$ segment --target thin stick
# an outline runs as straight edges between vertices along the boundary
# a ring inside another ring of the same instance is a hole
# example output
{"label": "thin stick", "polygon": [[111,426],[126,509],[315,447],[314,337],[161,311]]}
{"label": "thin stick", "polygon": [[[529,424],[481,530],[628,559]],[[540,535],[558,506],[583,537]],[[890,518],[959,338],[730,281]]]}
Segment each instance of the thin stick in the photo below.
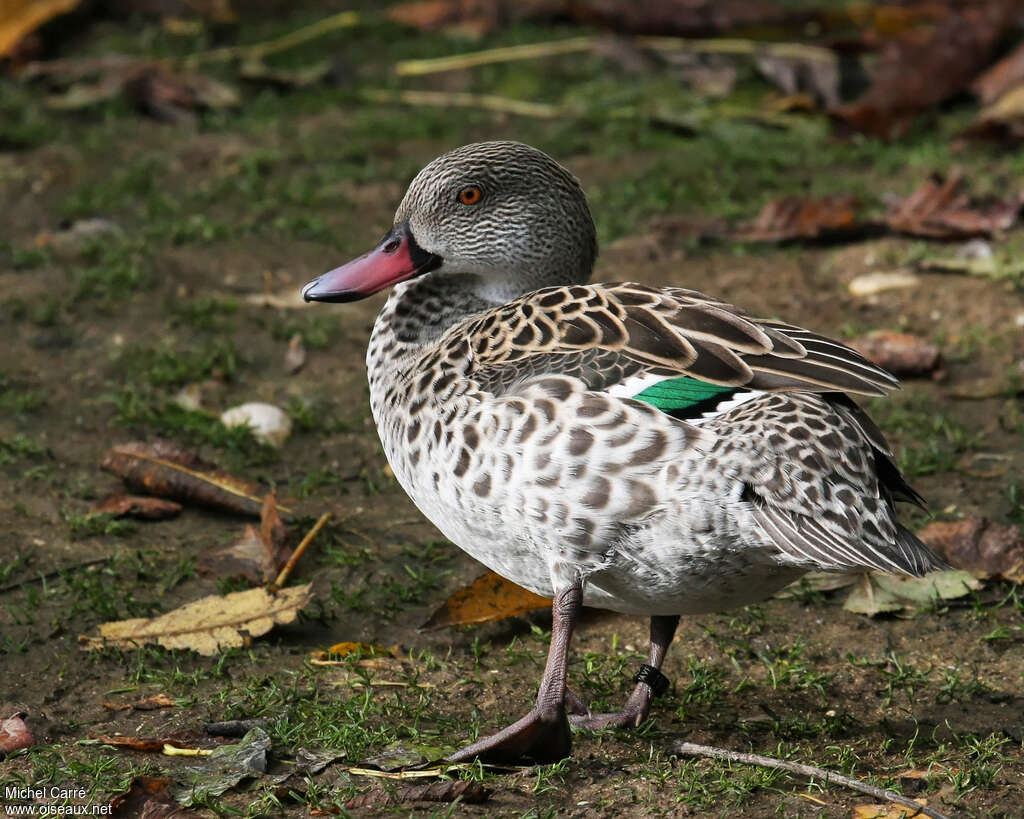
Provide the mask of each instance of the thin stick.
{"label": "thin stick", "polygon": [[352,27],[360,23],[360,17],[357,12],[347,11],[333,15],[274,39],[250,45],[224,47],[194,54],[181,58],[185,66],[194,67],[202,63],[219,62],[226,62],[237,59],[245,60],[260,59],[268,55],[292,48],[336,30]]}
{"label": "thin stick", "polygon": [[486,110],[542,119],[553,119],[573,112],[562,107],[545,103],[530,102],[497,96],[458,92],[420,91],[393,91],[381,89],[371,89],[363,92],[363,97],[370,101],[389,103],[394,102],[412,105],[429,105],[447,107],[462,107]]}
{"label": "thin stick", "polygon": [[762,42],[754,40],[734,38],[720,38],[692,39],[658,36],[644,36],[635,38],[635,43],[640,46],[663,52],[687,52],[711,54],[728,54],[754,56],[768,56],[838,64],[838,58],[835,53],[826,48],[799,43],[785,42]]}
{"label": "thin stick", "polygon": [[395,65],[395,73],[400,76],[415,76],[470,68],[482,65],[560,55],[589,50],[598,39],[593,36],[582,36],[562,40],[527,44],[508,47],[497,48],[440,58],[402,61]]}
{"label": "thin stick", "polygon": [[296,548],[294,552],[280,572],[276,579],[270,586],[270,591],[276,591],[282,587],[287,580],[294,567],[304,552],[315,537],[331,518],[331,513],[324,513],[320,517]]}
{"label": "thin stick", "polygon": [[107,556],[69,565],[46,573],[41,573],[34,577],[29,578],[11,583],[0,588],[0,594],[14,590],[33,583],[43,582],[51,578],[56,577],[67,571],[71,571],[107,562],[113,559],[113,556]]}
{"label": "thin stick", "polygon": [[839,784],[877,798],[915,809],[911,816],[925,815],[934,819],[950,819],[945,814],[914,801],[894,791],[877,787],[821,768],[760,755],[737,752],[726,749],[680,741],[675,741],[672,746],[672,752],[679,755],[707,757],[768,768],[783,770],[812,779],[816,778],[827,784]]}
{"label": "thin stick", "polygon": [[[471,68],[484,65],[562,55],[590,50],[602,40],[594,36],[583,36],[561,40],[490,49],[440,58],[400,61],[393,68],[397,76],[417,76]],[[797,43],[769,43],[732,38],[691,39],[670,37],[644,36],[629,39],[638,46],[662,52],[685,52],[711,54],[728,54],[752,56],[768,56],[834,64],[839,61],[834,53],[825,48]]]}

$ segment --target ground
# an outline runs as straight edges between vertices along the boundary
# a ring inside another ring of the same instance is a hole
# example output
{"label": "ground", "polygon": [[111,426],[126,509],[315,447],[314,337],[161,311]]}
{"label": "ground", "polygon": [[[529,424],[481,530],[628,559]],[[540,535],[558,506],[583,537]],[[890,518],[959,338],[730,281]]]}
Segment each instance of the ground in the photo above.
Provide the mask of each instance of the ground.
{"label": "ground", "polygon": [[[824,118],[808,117],[782,129],[712,114],[694,134],[659,130],[643,117],[609,116],[614,106],[706,104],[664,80],[660,89],[587,56],[441,76],[434,84],[530,99],[594,101],[580,117],[532,120],[479,111],[365,103],[356,88],[396,85],[386,69],[394,60],[471,49],[475,45],[377,23],[357,32],[337,32],[282,63],[342,54],[344,84],[296,91],[246,90],[241,108],[174,125],[153,121],[116,102],[83,113],[48,112],[34,90],[0,77],[0,201],[8,204],[0,229],[0,716],[24,710],[38,745],[0,762],[0,784],[82,786],[102,804],[140,773],[181,772],[175,759],[82,744],[91,733],[152,735],[199,729],[206,720],[267,717],[277,771],[302,747],[336,749],[346,758],[314,778],[301,802],[253,784],[207,801],[203,812],[298,815],[339,804],[376,784],[345,770],[397,744],[435,758],[528,709],[543,665],[551,619],[542,613],[478,627],[417,631],[433,609],[482,570],[423,520],[388,473],[368,410],[363,351],[381,296],[349,306],[261,307],[249,295],[287,292],[376,243],[412,173],[439,152],[465,142],[498,137],[530,141],[567,163],[588,190],[603,246],[595,278],[689,287],[842,338],[881,328],[910,331],[940,344],[947,364],[941,380],[911,380],[899,394],[866,402],[931,512],[905,511],[908,525],[981,514],[1002,522],[1021,520],[1024,416],[1019,398],[1024,298],[1009,280],[929,273],[916,288],[856,299],[846,288],[853,276],[955,254],[956,246],[898,238],[784,247],[698,242],[665,226],[675,216],[752,217],[765,201],[790,193],[853,192],[879,211],[889,195],[906,195],[929,173],[960,165],[977,194],[1002,194],[1024,179],[1023,155],[955,140],[970,115],[956,108],[929,119],[899,144],[834,139]],[[578,733],[572,759],[511,774],[474,769],[452,774],[485,781],[493,798],[459,813],[487,815],[845,816],[869,798],[750,767],[673,758],[668,749],[675,738],[806,761],[899,789],[955,816],[1016,816],[1024,793],[1021,697],[1024,595],[1010,584],[990,583],[967,598],[901,618],[866,618],[841,609],[842,596],[808,592],[737,611],[684,620],[664,668],[673,685],[639,733]],[[198,555],[238,539],[243,520],[191,507],[171,522],[130,523],[86,516],[92,502],[121,486],[98,465],[113,444],[164,437],[297,500],[296,534],[326,510],[337,517],[299,564],[292,583],[315,581],[320,597],[299,621],[216,658],[158,649],[83,653],[77,639],[105,621],[162,612],[201,596],[244,586],[196,572]],[[570,677],[580,693],[606,709],[625,698],[646,648],[644,620],[589,611],[574,641]],[[183,53],[204,47],[141,21],[92,25],[71,52]],[[217,412],[252,399],[286,407],[297,430],[279,451],[220,427]],[[391,647],[399,659],[376,668],[311,666],[309,654],[341,640]],[[114,221],[120,232],[75,247],[39,246],[37,237],[65,222],[96,217]],[[162,691],[178,699],[176,708],[143,712],[109,710],[103,701],[129,702]],[[559,37],[579,31],[514,27],[491,37],[494,45]],[[242,39],[259,42],[313,17],[242,28]],[[309,351],[305,369],[286,375],[284,353],[296,333]],[[190,384],[200,384],[204,411],[182,411],[171,399]],[[1019,256],[1024,239],[1019,230],[993,244],[998,255]],[[765,92],[751,77],[735,92],[742,103]]]}

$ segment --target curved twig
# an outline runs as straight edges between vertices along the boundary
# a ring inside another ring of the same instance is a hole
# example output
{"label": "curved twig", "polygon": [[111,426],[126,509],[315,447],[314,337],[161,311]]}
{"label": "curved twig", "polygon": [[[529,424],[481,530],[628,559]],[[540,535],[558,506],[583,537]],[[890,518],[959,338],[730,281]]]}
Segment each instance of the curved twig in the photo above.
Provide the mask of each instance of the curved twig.
{"label": "curved twig", "polygon": [[817,779],[826,784],[839,784],[868,795],[913,809],[911,816],[923,815],[936,819],[950,819],[944,814],[891,790],[881,788],[817,767],[760,755],[739,752],[677,740],[672,746],[672,753],[685,756],[699,756],[787,771],[801,776]]}

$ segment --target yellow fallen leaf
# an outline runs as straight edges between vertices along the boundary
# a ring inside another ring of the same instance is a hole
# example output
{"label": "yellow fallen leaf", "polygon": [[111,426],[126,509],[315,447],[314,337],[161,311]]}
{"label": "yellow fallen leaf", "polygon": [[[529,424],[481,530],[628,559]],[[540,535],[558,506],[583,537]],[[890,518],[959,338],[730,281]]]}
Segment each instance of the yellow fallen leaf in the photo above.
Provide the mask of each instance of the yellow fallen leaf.
{"label": "yellow fallen leaf", "polygon": [[358,642],[345,641],[334,644],[327,651],[327,654],[342,657],[355,653],[371,655],[381,655],[392,656],[393,652],[385,647]]}
{"label": "yellow fallen leaf", "polygon": [[51,19],[75,8],[81,0],[5,0],[0,9],[0,57],[4,56],[26,36]]}
{"label": "yellow fallen leaf", "polygon": [[[852,815],[853,819],[909,819],[923,815],[912,808],[891,803],[860,805],[855,807]],[[927,806],[927,800],[922,799],[913,800],[923,806]]]}
{"label": "yellow fallen leaf", "polygon": [[138,618],[100,624],[98,637],[80,635],[79,641],[85,649],[92,650],[110,647],[130,648],[146,644],[154,644],[169,648],[191,649],[205,656],[211,656],[228,648],[248,645],[252,638],[266,633],[275,625],[293,622],[301,609],[313,600],[312,584],[281,589],[275,595],[261,587],[222,596],[211,595],[154,618]]}
{"label": "yellow fallen leaf", "polygon": [[492,572],[487,572],[470,585],[453,594],[430,618],[421,628],[432,629],[456,625],[494,621],[550,606],[551,600],[533,593]]}

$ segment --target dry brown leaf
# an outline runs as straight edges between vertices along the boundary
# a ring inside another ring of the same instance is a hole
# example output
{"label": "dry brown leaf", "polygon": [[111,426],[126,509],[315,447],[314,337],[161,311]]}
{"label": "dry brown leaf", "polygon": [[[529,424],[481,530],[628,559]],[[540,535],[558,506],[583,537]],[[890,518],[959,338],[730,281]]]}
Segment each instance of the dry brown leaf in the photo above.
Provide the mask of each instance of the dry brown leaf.
{"label": "dry brown leaf", "polygon": [[106,647],[131,648],[147,644],[155,644],[171,649],[180,648],[193,650],[204,656],[212,656],[228,648],[250,645],[251,639],[266,634],[274,625],[292,623],[301,609],[313,600],[312,583],[301,586],[285,588],[272,595],[261,587],[222,596],[212,595],[155,618],[138,618],[100,624],[98,637],[80,635],[79,640],[85,650],[98,650]]}
{"label": "dry brown leaf", "polygon": [[174,707],[178,705],[177,701],[172,697],[165,693],[160,693],[144,698],[133,704],[134,709],[139,710],[156,710],[161,708]]}
{"label": "dry brown leaf", "polygon": [[160,520],[176,516],[181,512],[183,507],[176,502],[151,496],[123,495],[109,496],[96,504],[90,509],[90,514],[96,515],[103,514],[109,514],[119,518],[125,516],[148,520]]}
{"label": "dry brown leaf", "polygon": [[393,656],[393,651],[384,647],[360,642],[344,641],[335,644],[327,649],[327,654],[336,657],[344,657],[354,653],[359,653],[369,655],[374,655]]}
{"label": "dry brown leaf", "polygon": [[173,781],[168,778],[158,778],[146,776],[134,777],[127,791],[114,797],[109,804],[110,816],[125,819],[135,819],[140,816],[149,819],[199,819],[200,814],[178,804],[168,790]]}
{"label": "dry brown leaf", "polygon": [[240,98],[235,89],[198,72],[172,70],[163,64],[149,59],[115,54],[96,58],[68,59],[30,63],[20,74],[23,79],[32,80],[41,79],[57,91],[44,100],[49,107],[60,110],[77,110],[123,95],[129,103],[141,111],[161,119],[176,121],[193,117],[195,111],[202,109],[218,109],[236,106]]}
{"label": "dry brown leaf", "polygon": [[206,574],[213,574],[220,578],[241,578],[254,584],[269,583],[276,575],[275,562],[271,553],[256,527],[252,525],[246,525],[241,539],[227,547],[210,552],[204,552],[199,556],[197,567],[200,572]]}
{"label": "dry brown leaf", "polygon": [[[912,808],[891,803],[859,805],[855,807],[852,815],[853,819],[909,819],[923,816],[920,812]],[[927,799],[914,799],[923,806],[927,806]]]}
{"label": "dry brown leaf", "polygon": [[137,710],[155,710],[168,707],[176,707],[178,704],[174,698],[164,693],[160,693],[155,695],[141,699],[134,703],[125,703],[121,704],[105,701],[101,703],[103,707],[114,711]]}
{"label": "dry brown leaf", "polygon": [[451,23],[456,20],[459,12],[459,4],[451,0],[412,0],[414,1],[401,3],[389,9],[387,15],[391,20],[402,25],[425,30],[437,30]]}
{"label": "dry brown leaf", "polygon": [[292,552],[285,546],[289,531],[277,514],[276,491],[266,494],[261,511],[261,524],[259,528],[247,524],[240,540],[227,547],[200,555],[198,567],[201,572],[214,574],[222,578],[239,577],[254,583],[269,583],[275,579],[280,569],[290,559]]}
{"label": "dry brown leaf", "polygon": [[1018,583],[1024,583],[1024,534],[1018,526],[997,524],[985,518],[974,517],[958,521],[933,521],[916,534],[922,540],[953,566],[985,579],[1003,579]]}
{"label": "dry brown leaf", "polygon": [[387,13],[390,19],[400,24],[428,31],[442,30],[470,37],[479,38],[508,23],[549,18],[563,11],[568,4],[563,0],[412,0],[392,6]]}
{"label": "dry brown leaf", "polygon": [[887,139],[900,137],[906,132],[916,115],[935,106],[964,89],[986,64],[1002,35],[1014,21],[1016,0],[989,0],[973,4],[966,4],[929,29],[911,31],[887,44],[883,49],[869,89],[854,102],[832,108],[830,113],[841,126]]}
{"label": "dry brown leaf", "polygon": [[433,613],[421,629],[435,629],[450,626],[499,620],[550,606],[551,600],[535,594],[492,572],[487,572],[478,578],[470,585],[451,595],[445,603]]}
{"label": "dry brown leaf", "polygon": [[968,136],[1012,142],[1024,140],[1024,81],[1013,88],[980,112],[976,121],[967,131]]}
{"label": "dry brown leaf", "polygon": [[870,360],[897,376],[917,376],[931,374],[941,366],[941,357],[938,347],[922,338],[906,333],[880,331],[871,333],[848,342],[849,346],[856,350]]}
{"label": "dry brown leaf", "polygon": [[6,755],[15,751],[32,746],[35,742],[31,732],[20,714],[15,714],[0,721],[0,760]]}
{"label": "dry brown leaf", "polygon": [[[169,442],[157,441],[151,444],[136,442],[119,445],[108,452],[100,468],[120,476],[130,487],[156,495],[238,514],[260,515],[266,490],[257,484],[232,475]],[[290,513],[286,507],[278,505],[278,511]]]}
{"label": "dry brown leaf", "polygon": [[784,241],[796,239],[810,239],[851,233],[861,229],[856,220],[854,209],[857,203],[856,197],[845,195],[834,195],[820,198],[788,197],[767,203],[753,223],[739,228],[731,233],[732,238],[750,241]]}
{"label": "dry brown leaf", "polygon": [[101,744],[146,753],[163,753],[165,745],[171,745],[178,748],[196,749],[196,741],[200,739],[197,735],[187,734],[181,734],[152,737],[142,737],[117,734],[112,735],[102,734],[90,734],[88,738]]}
{"label": "dry brown leaf", "polygon": [[972,205],[967,194],[958,192],[963,180],[962,170],[954,167],[946,178],[934,175],[923,183],[911,194],[891,207],[885,215],[884,222],[893,231],[927,238],[956,239],[990,236],[1013,227],[1021,207],[1020,195],[1016,195],[1009,199],[981,205]]}
{"label": "dry brown leaf", "polygon": [[477,804],[488,801],[491,791],[478,782],[463,780],[450,780],[417,786],[403,787],[391,792],[377,788],[348,800],[345,805],[346,810],[374,809],[409,802],[425,801],[430,802],[453,802],[457,799],[466,804]]}
{"label": "dry brown leaf", "polygon": [[172,71],[163,66],[152,64],[141,67],[124,78],[121,90],[128,101],[142,112],[166,121],[173,122],[192,119],[195,111],[205,109],[221,109],[238,106],[240,99],[238,92],[226,84],[198,72]]}
{"label": "dry brown leaf", "polygon": [[294,334],[290,340],[288,346],[284,359],[284,364],[285,372],[290,375],[296,374],[304,367],[307,357],[307,352],[303,342],[302,334]]}
{"label": "dry brown leaf", "polygon": [[1022,44],[989,68],[985,72],[975,79],[971,86],[972,91],[977,95],[983,105],[990,105],[1000,98],[1012,88],[1024,83],[1024,44]]}
{"label": "dry brown leaf", "polygon": [[23,38],[53,18],[70,11],[78,5],[81,0],[4,0],[0,15],[0,57],[8,56]]}
{"label": "dry brown leaf", "polygon": [[687,36],[709,35],[747,27],[799,25],[810,20],[813,15],[790,8],[789,4],[764,2],[764,0],[649,0],[645,2],[623,2],[619,0],[586,0],[567,3],[567,12],[582,22],[607,28],[618,33]]}

